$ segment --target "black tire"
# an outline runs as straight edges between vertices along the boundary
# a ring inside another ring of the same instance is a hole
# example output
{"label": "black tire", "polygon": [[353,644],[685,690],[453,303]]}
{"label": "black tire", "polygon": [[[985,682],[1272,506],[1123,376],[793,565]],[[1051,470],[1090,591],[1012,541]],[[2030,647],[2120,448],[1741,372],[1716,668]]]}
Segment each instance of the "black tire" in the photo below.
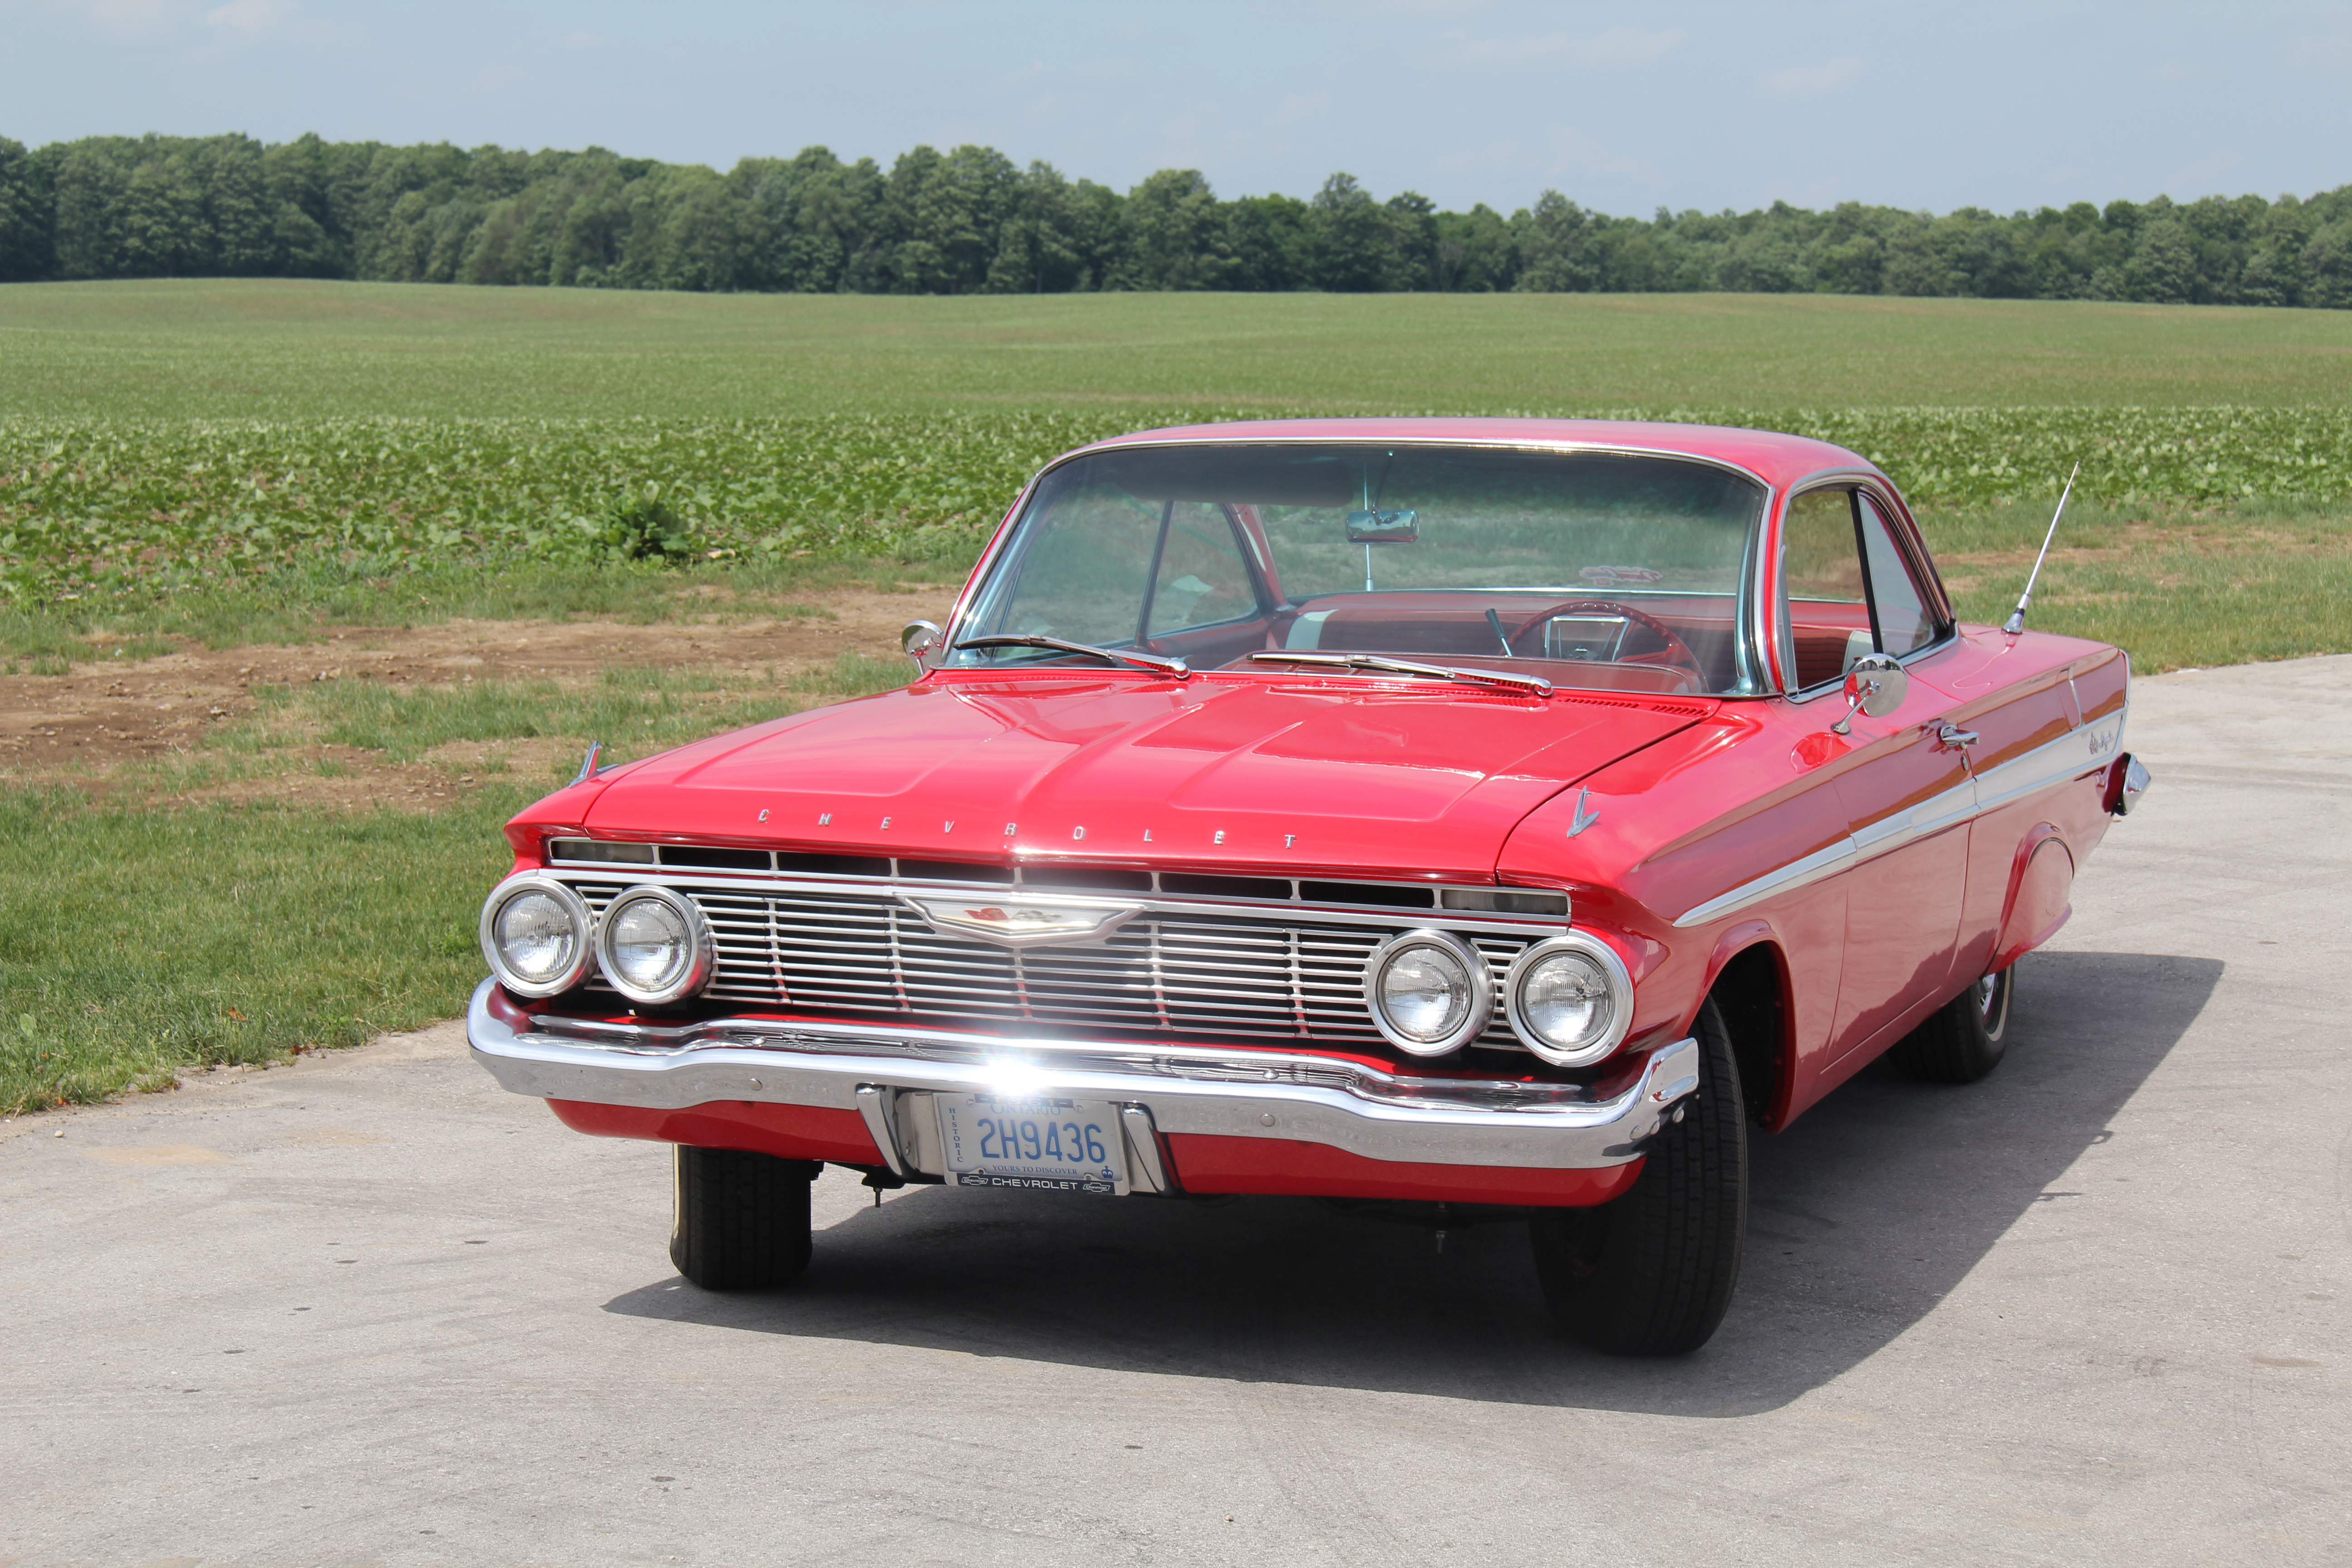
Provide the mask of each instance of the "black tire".
{"label": "black tire", "polygon": [[1747,1214],[1747,1122],[1735,1056],[1718,1008],[1711,998],[1700,1011],[1696,1032],[1702,1056],[1699,1089],[1684,1102],[1684,1116],[1655,1137],[1633,1189],[1603,1206],[1547,1211],[1530,1221],[1538,1279],[1554,1320],[1569,1334],[1601,1352],[1634,1357],[1684,1354],[1704,1344],[1717,1328],[1730,1303],[1740,1268]]}
{"label": "black tire", "polygon": [[2000,1064],[2005,1053],[2016,966],[1976,981],[1891,1048],[1888,1057],[1906,1075],[1923,1081],[1954,1084],[1972,1083],[1987,1076]]}
{"label": "black tire", "polygon": [[750,1152],[679,1146],[675,1147],[674,1225],[669,1255],[678,1273],[696,1285],[714,1292],[782,1286],[800,1276],[811,1257],[810,1186],[821,1165]]}

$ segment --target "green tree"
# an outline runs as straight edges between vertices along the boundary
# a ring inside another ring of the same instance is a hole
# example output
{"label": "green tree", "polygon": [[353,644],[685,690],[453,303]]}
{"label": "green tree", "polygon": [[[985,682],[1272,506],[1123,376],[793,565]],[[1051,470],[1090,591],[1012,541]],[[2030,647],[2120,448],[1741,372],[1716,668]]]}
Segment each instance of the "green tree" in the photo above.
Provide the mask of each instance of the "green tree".
{"label": "green tree", "polygon": [[1392,240],[1388,215],[1349,174],[1337,173],[1329,176],[1308,205],[1313,286],[1330,292],[1376,291],[1386,284],[1391,267]]}
{"label": "green tree", "polygon": [[1226,240],[1224,216],[1206,180],[1197,170],[1161,170],[1148,177],[1127,195],[1121,212],[1125,256],[1113,279],[1114,286],[1142,289],[1193,290],[1223,287],[1235,268]]}

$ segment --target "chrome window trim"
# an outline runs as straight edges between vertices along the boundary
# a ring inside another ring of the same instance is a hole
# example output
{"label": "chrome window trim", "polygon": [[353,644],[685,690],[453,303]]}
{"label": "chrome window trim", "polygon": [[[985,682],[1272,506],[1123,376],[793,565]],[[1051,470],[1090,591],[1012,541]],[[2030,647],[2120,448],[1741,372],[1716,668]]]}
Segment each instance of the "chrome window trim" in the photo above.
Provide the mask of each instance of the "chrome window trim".
{"label": "chrome window trim", "polygon": [[1789,505],[1811,491],[1834,486],[1868,490],[1889,515],[1891,539],[1916,573],[1925,576],[1934,605],[1942,612],[1944,631],[1937,638],[1895,658],[1906,667],[1958,644],[1958,622],[1931,558],[1927,556],[1907,508],[1895,500],[1891,483],[1873,469],[1834,467],[1811,473],[1789,485],[1771,515],[1770,583],[1765,614],[1769,618],[1772,657],[1783,667],[1776,672],[1781,683],[1778,695],[1793,703],[1805,703],[1842,691],[1843,677],[1800,688],[1793,686],[1797,668],[1793,641],[1783,608],[1786,601],[1783,525]]}
{"label": "chrome window trim", "polygon": [[[1504,980],[1505,1003],[1510,1026],[1530,1052],[1557,1067],[1570,1068],[1588,1066],[1604,1059],[1620,1047],[1630,1030],[1633,1013],[1633,984],[1627,967],[1613,949],[1585,932],[1572,931],[1529,945],[1514,961]],[[1520,993],[1529,970],[1545,957],[1569,951],[1596,962],[1611,988],[1612,1011],[1608,1029],[1597,1041],[1574,1050],[1561,1050],[1526,1022]]]}
{"label": "chrome window trim", "polygon": [[[598,964],[595,920],[575,890],[558,879],[538,870],[513,874],[500,881],[485,899],[477,931],[484,957],[499,981],[517,994],[535,998],[553,996],[583,982]],[[494,931],[495,916],[512,899],[529,891],[540,891],[555,899],[574,920],[578,931],[578,949],[573,963],[553,982],[530,982],[513,975],[497,946]]]}

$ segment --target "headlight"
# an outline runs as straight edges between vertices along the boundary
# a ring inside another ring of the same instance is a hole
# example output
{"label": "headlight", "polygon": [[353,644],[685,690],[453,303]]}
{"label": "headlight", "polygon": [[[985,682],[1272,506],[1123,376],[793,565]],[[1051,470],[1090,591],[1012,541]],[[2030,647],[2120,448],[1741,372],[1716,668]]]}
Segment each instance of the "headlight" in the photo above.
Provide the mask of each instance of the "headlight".
{"label": "headlight", "polygon": [[668,888],[646,886],[627,889],[605,908],[596,935],[596,953],[605,976],[617,991],[633,1001],[652,1004],[671,1002],[698,990],[710,974],[715,952],[707,923],[694,904]]}
{"label": "headlight", "polygon": [[494,889],[484,906],[478,929],[484,956],[508,990],[526,996],[545,997],[572,987],[585,975],[593,959],[591,942],[591,918],[583,903],[571,889],[549,878],[529,874],[509,879]]}
{"label": "headlight", "polygon": [[1365,994],[1376,1025],[1389,1040],[1409,1054],[1431,1058],[1454,1051],[1485,1029],[1493,1011],[1492,983],[1486,960],[1467,942],[1449,932],[1425,930],[1403,933],[1376,951],[1366,964]]}
{"label": "headlight", "polygon": [[1579,932],[1531,944],[1515,961],[1505,980],[1509,1018],[1514,1030],[1533,1053],[1558,1066],[1580,1066],[1601,1059],[1621,1044],[1631,1024],[1633,991],[1630,976],[1616,953],[1603,943]]}

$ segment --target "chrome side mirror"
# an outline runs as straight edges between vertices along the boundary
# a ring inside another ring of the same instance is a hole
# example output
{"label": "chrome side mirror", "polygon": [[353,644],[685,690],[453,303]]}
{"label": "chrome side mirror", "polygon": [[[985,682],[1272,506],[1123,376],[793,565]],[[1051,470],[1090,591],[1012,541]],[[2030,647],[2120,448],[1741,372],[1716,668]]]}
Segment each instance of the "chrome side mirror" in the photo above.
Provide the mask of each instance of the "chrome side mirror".
{"label": "chrome side mirror", "polygon": [[915,662],[919,670],[929,669],[928,657],[940,647],[944,637],[943,630],[937,625],[927,620],[918,620],[906,625],[901,633],[901,650]]}
{"label": "chrome side mirror", "polygon": [[1855,712],[1880,719],[1900,708],[1907,695],[1907,673],[1893,655],[1872,653],[1858,657],[1844,678],[1843,692],[1848,703],[1846,713],[1830,727],[1832,733],[1849,735]]}

